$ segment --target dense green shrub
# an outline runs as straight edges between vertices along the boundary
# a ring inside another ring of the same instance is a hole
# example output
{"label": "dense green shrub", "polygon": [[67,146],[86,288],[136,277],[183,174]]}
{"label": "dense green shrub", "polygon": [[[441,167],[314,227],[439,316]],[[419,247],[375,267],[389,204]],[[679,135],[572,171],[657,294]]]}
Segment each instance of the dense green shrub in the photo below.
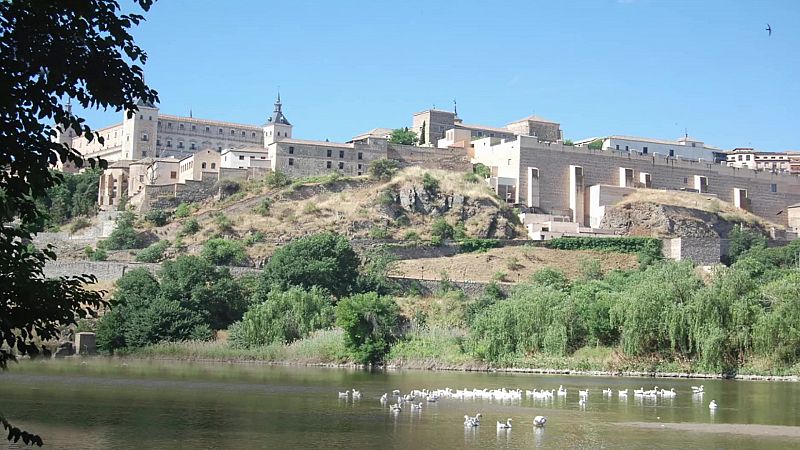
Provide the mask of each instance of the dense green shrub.
{"label": "dense green shrub", "polygon": [[180,230],[180,234],[185,236],[192,235],[196,233],[201,229],[199,221],[195,217],[191,217],[184,222]]}
{"label": "dense green shrub", "polygon": [[76,233],[76,232],[91,226],[91,221],[84,217],[78,217],[73,220],[69,227],[69,232],[72,234]]}
{"label": "dense green shrub", "polygon": [[370,176],[375,179],[390,179],[394,176],[398,169],[399,165],[397,161],[384,158],[372,160],[369,165],[368,172]]}
{"label": "dense green shrub", "polygon": [[85,248],[85,253],[88,258],[93,261],[105,261],[107,258],[107,252],[101,248],[97,248],[93,249],[90,245]]}
{"label": "dense green shrub", "polygon": [[223,233],[233,233],[233,224],[229,217],[222,212],[218,212],[213,215],[213,220],[219,231]]}
{"label": "dense green shrub", "polygon": [[338,297],[348,294],[355,287],[358,274],[359,258],[345,237],[335,234],[326,232],[298,239],[278,249],[264,267],[264,275],[268,284],[272,284],[287,288],[291,286],[300,286],[308,289],[317,286],[327,290]]}
{"label": "dense green shrub", "polygon": [[219,193],[220,197],[225,198],[233,195],[237,193],[241,190],[241,184],[238,182],[233,180],[229,180],[219,180],[215,186]]}
{"label": "dense green shrub", "polygon": [[243,242],[245,246],[250,247],[256,243],[263,242],[266,237],[264,233],[258,230],[250,232],[245,238]]}
{"label": "dense green shrub", "polygon": [[272,202],[268,197],[264,197],[257,205],[254,210],[255,213],[262,216],[267,216],[270,214],[270,210]]}
{"label": "dense green shrub", "polygon": [[423,189],[428,193],[432,195],[438,193],[440,186],[439,180],[426,171],[423,175],[422,180]]}
{"label": "dense green shrub", "polygon": [[242,266],[246,264],[248,258],[242,241],[222,238],[210,239],[204,244],[201,255],[214,264],[221,265]]}
{"label": "dense green shrub", "polygon": [[418,141],[417,134],[413,131],[408,129],[408,127],[403,127],[405,128],[394,129],[391,134],[389,141],[391,143],[406,145],[415,145]]}
{"label": "dense green shrub", "polygon": [[499,247],[499,240],[493,239],[467,238],[469,239],[462,239],[459,243],[459,251],[463,253],[476,252],[485,252],[490,249]]}
{"label": "dense green shrub", "polygon": [[487,166],[481,163],[478,163],[473,166],[473,173],[474,173],[482,178],[487,178],[491,177],[491,169]]}
{"label": "dense green shrub", "polygon": [[165,253],[170,244],[169,240],[162,240],[152,244],[146,248],[140,251],[136,255],[136,260],[140,262],[151,263],[159,262],[164,259]]}
{"label": "dense green shrub", "polygon": [[373,239],[386,239],[390,237],[390,235],[387,229],[383,227],[377,226],[373,226],[369,231],[369,237]]}
{"label": "dense green shrub", "polygon": [[660,257],[662,244],[660,240],[656,238],[640,237],[609,237],[605,238],[593,237],[563,237],[550,240],[547,246],[554,249],[571,250],[596,250],[611,251],[627,253],[634,253],[645,252]]}
{"label": "dense green shrub", "polygon": [[728,253],[726,263],[731,264],[735,262],[739,257],[751,249],[764,248],[767,246],[767,239],[760,233],[745,228],[740,225],[736,225],[731,231],[728,236],[729,241],[728,246]]}
{"label": "dense green shrub", "polygon": [[440,217],[441,218],[437,218],[431,226],[431,236],[438,238],[441,240],[452,239],[454,232],[453,228],[445,219]]}
{"label": "dense green shrub", "polygon": [[174,215],[177,218],[184,218],[188,217],[192,213],[194,209],[194,205],[186,202],[181,202],[175,210]]}
{"label": "dense green shrub", "polygon": [[58,172],[58,177],[63,178],[60,183],[47,189],[47,195],[36,199],[37,208],[44,213],[45,221],[44,227],[52,227],[64,224],[74,218],[81,216],[91,217],[97,213],[97,197],[98,187],[101,171],[97,169],[88,169],[82,172],[74,174]]}
{"label": "dense green shrub", "polygon": [[341,299],[337,304],[335,313],[337,325],[345,331],[345,346],[355,360],[364,363],[380,363],[387,353],[394,338],[394,328],[397,324],[399,307],[391,297],[380,296],[374,293],[358,294]]}
{"label": "dense green shrub", "polygon": [[283,187],[289,185],[291,181],[288,176],[284,173],[279,171],[269,172],[265,178],[265,182],[268,187],[273,188],[278,188]]}
{"label": "dense green shrub", "polygon": [[213,330],[223,328],[240,318],[246,308],[242,293],[227,271],[218,271],[207,262],[197,257],[183,256],[174,261],[166,262],[158,274],[158,280],[145,269],[135,269],[128,272],[117,281],[117,287],[111,300],[111,311],[103,316],[98,323],[97,332],[98,346],[107,351],[129,347],[139,347],[166,341],[177,341],[193,339],[211,339]]}
{"label": "dense green shrub", "polygon": [[169,220],[169,214],[167,211],[160,209],[154,209],[147,212],[144,217],[146,221],[151,223],[156,226],[163,226],[167,224]]}
{"label": "dense green shrub", "polygon": [[588,148],[592,150],[601,150],[603,145],[603,139],[595,139],[588,144]]}
{"label": "dense green shrub", "polygon": [[103,241],[103,248],[110,250],[115,250],[134,249],[141,248],[143,242],[134,228],[134,224],[135,216],[133,212],[127,211],[123,211],[117,219],[115,227],[110,236]]}
{"label": "dense green shrub", "polygon": [[265,296],[256,296],[254,305],[250,307],[241,320],[233,325],[230,329],[230,341],[235,347],[246,348],[264,345],[276,342],[288,343],[307,336],[313,331],[330,327],[334,321],[334,309],[331,297],[315,287],[308,292],[301,288],[293,287],[286,291],[274,290],[269,291]]}

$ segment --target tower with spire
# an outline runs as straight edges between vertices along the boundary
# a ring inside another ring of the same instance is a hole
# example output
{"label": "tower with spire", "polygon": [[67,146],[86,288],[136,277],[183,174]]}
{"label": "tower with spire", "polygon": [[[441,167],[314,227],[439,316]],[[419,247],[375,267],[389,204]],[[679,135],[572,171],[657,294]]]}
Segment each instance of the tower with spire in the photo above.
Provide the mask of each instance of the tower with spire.
{"label": "tower with spire", "polygon": [[292,125],[285,116],[282,111],[282,105],[280,95],[279,91],[274,106],[274,110],[271,116],[267,119],[267,123],[263,126],[264,138],[264,146],[266,147],[271,144],[286,138],[291,138],[292,132]]}

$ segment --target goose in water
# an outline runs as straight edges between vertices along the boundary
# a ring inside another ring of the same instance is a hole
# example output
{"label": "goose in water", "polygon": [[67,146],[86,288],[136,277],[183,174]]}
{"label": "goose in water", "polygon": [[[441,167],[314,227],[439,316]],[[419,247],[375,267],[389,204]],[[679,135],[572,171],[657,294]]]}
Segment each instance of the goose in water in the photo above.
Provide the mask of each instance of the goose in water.
{"label": "goose in water", "polygon": [[343,399],[347,399],[349,394],[349,390],[346,390],[346,391],[338,393],[338,398]]}
{"label": "goose in water", "polygon": [[712,410],[714,410],[718,408],[718,406],[715,400],[711,400],[710,405],[709,403],[709,408]]}
{"label": "goose in water", "polygon": [[618,390],[618,395],[621,397],[626,397],[628,394],[628,389],[624,389],[626,390]]}
{"label": "goose in water", "polygon": [[474,417],[470,418],[476,423],[477,426],[478,424],[479,426],[482,415],[481,413],[477,413]]}
{"label": "goose in water", "polygon": [[640,389],[634,389],[634,395],[635,395],[639,396],[644,395],[644,390],[642,386]]}
{"label": "goose in water", "polygon": [[507,429],[511,429],[512,427],[512,423],[511,425],[512,419],[508,418],[506,422],[507,423],[505,423],[498,421],[496,426],[498,430]]}
{"label": "goose in water", "polygon": [[693,394],[700,394],[704,392],[704,385],[702,385],[698,387],[696,386],[692,386],[691,388],[693,392]]}
{"label": "goose in water", "polygon": [[662,397],[665,398],[675,398],[677,394],[676,393],[674,390],[674,388],[672,388],[668,391],[666,390],[662,390],[661,393]]}
{"label": "goose in water", "polygon": [[603,395],[607,395],[610,396],[612,395],[612,391],[611,388],[606,388],[608,389],[603,389]]}
{"label": "goose in water", "polygon": [[401,391],[396,389],[392,391],[394,397],[395,396],[399,396]]}
{"label": "goose in water", "polygon": [[380,401],[382,403],[384,403],[388,401],[388,397],[387,393],[385,393],[381,396]]}
{"label": "goose in water", "polygon": [[352,395],[353,399],[359,399],[361,398],[361,394],[359,390],[353,389],[352,391]]}
{"label": "goose in water", "polygon": [[421,410],[422,408],[422,404],[421,402],[417,404],[412,403],[411,405],[411,409],[414,410]]}
{"label": "goose in water", "polygon": [[584,390],[579,390],[579,396],[582,397],[588,397],[588,389]]}
{"label": "goose in water", "polygon": [[585,397],[581,397],[578,402],[579,406],[585,406],[587,402]]}
{"label": "goose in water", "polygon": [[547,420],[547,417],[543,416],[536,416],[533,420],[533,425],[536,427],[544,427]]}
{"label": "goose in water", "polygon": [[475,427],[479,426],[479,422],[475,421],[474,418],[471,417],[467,415],[464,415],[464,426],[467,427]]}
{"label": "goose in water", "polygon": [[566,389],[563,388],[563,385],[560,385],[558,390],[557,393],[560,396],[565,396],[567,393]]}
{"label": "goose in water", "polygon": [[395,403],[395,404],[390,405],[390,409],[394,412],[399,412],[403,409],[402,408],[399,403]]}

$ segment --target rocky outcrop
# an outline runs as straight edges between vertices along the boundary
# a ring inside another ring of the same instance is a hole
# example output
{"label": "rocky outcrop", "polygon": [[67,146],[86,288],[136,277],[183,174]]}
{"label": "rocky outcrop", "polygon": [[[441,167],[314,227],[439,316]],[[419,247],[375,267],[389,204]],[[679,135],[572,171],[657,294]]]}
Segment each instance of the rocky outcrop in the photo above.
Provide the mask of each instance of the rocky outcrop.
{"label": "rocky outcrop", "polygon": [[726,238],[737,222],[728,221],[716,213],[678,206],[664,205],[648,202],[634,202],[607,208],[599,228],[615,230],[621,234],[639,236],[672,237],[717,237]]}
{"label": "rocky outcrop", "polygon": [[433,217],[450,216],[463,223],[468,229],[470,235],[485,238],[497,238],[510,239],[516,237],[516,231],[513,221],[513,215],[512,211],[500,208],[497,204],[489,199],[472,199],[459,193],[445,193],[437,190],[431,191],[416,183],[408,182],[387,193],[393,199],[385,208],[385,212],[392,220],[404,215],[417,214]]}

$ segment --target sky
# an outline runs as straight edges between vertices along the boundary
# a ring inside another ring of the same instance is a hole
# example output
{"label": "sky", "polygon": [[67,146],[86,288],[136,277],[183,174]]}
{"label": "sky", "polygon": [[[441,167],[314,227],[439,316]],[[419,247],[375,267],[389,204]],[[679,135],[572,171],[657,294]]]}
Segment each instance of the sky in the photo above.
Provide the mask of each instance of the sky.
{"label": "sky", "polygon": [[[534,113],[560,123],[566,138],[574,140],[615,134],[671,139],[687,134],[719,148],[752,147],[766,151],[798,150],[800,82],[800,1],[605,0],[449,1],[374,1],[159,0],[146,15],[146,22],[132,31],[136,41],[147,53],[146,82],[160,93],[160,112],[235,122],[262,125],[270,114],[278,89],[295,138],[342,141],[373,128],[410,126],[412,113],[433,107],[451,110],[456,98],[459,115],[465,123],[501,126]],[[85,117],[95,128],[121,121],[122,112],[86,110]],[[768,22],[773,30],[771,37],[765,29]]]}

